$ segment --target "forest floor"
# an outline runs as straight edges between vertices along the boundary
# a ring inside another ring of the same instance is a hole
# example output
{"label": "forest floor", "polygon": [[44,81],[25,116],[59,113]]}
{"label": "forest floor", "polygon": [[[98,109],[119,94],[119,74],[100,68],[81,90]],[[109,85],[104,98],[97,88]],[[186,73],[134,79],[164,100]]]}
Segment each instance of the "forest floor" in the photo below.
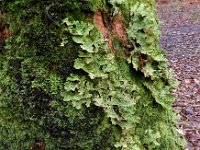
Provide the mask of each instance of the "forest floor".
{"label": "forest floor", "polygon": [[177,96],[177,100],[174,104],[174,108],[178,111],[182,118],[178,122],[178,124],[182,130],[180,132],[184,135],[188,142],[188,146],[187,150],[200,150],[200,0],[193,0],[193,2],[189,2],[189,0],[173,0],[166,2],[158,4],[158,14],[160,19],[161,27],[161,36],[160,43],[161,47],[165,50],[170,63],[170,67],[174,70],[175,76],[180,82],[180,85],[178,89],[173,92]]}

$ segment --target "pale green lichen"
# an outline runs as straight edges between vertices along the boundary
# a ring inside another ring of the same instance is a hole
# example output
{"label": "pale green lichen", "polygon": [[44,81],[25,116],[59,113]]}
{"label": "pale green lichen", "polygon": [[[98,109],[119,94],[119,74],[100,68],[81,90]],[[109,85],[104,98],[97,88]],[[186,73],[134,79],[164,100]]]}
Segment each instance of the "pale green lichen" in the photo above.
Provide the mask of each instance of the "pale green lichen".
{"label": "pale green lichen", "polygon": [[[115,143],[115,146],[126,150],[159,149],[182,149],[184,146],[178,141],[179,137],[175,132],[175,115],[172,111],[172,103],[174,98],[171,94],[171,90],[177,86],[172,82],[176,82],[167,68],[167,61],[162,50],[159,48],[158,43],[159,37],[158,26],[155,12],[151,12],[151,7],[144,3],[136,2],[131,8],[129,13],[131,19],[127,31],[129,41],[133,47],[131,51],[131,55],[127,58],[114,55],[106,45],[106,43],[102,38],[102,37],[92,24],[87,24],[83,22],[74,21],[70,22],[67,18],[63,21],[67,25],[67,29],[73,36],[73,40],[80,45],[79,58],[76,59],[74,65],[75,69],[82,70],[86,73],[85,75],[72,74],[68,77],[65,85],[64,100],[72,103],[75,108],[80,109],[84,104],[88,107],[93,104],[103,109],[113,126],[119,126],[121,131],[120,135],[121,139]],[[119,5],[127,2],[125,1],[121,1]],[[115,5],[114,0],[111,4]],[[162,130],[164,126],[166,130]]]}

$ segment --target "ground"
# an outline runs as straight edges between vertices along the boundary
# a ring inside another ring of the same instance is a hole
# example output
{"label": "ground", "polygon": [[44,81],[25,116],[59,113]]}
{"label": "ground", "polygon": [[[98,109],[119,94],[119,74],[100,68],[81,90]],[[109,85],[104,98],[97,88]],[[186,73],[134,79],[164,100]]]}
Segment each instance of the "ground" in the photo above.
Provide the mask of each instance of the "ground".
{"label": "ground", "polygon": [[158,12],[159,18],[161,22],[161,35],[160,44],[163,49],[165,49],[168,58],[170,62],[170,66],[174,71],[175,77],[180,81],[180,85],[178,89],[173,92],[177,97],[174,107],[181,116],[181,119],[177,122],[180,127],[179,133],[184,134],[188,142],[188,150],[200,150],[200,0],[194,0],[191,1],[187,0],[178,0],[180,1],[170,0],[172,1],[167,0],[163,2],[161,0],[158,6]]}

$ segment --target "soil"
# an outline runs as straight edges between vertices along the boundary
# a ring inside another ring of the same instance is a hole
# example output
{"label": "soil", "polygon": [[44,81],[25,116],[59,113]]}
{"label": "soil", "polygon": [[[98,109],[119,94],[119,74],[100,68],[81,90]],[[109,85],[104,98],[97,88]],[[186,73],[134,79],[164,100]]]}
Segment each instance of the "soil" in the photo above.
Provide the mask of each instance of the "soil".
{"label": "soil", "polygon": [[174,103],[174,107],[180,115],[181,119],[177,122],[180,127],[179,133],[184,135],[188,142],[187,146],[187,150],[200,150],[200,1],[198,0],[175,0],[168,0],[163,2],[159,2],[157,10],[161,25],[161,33],[160,46],[166,51],[167,57],[169,61],[170,66],[174,71],[174,76],[180,81],[180,85],[178,89],[173,92],[177,96],[177,100]]}

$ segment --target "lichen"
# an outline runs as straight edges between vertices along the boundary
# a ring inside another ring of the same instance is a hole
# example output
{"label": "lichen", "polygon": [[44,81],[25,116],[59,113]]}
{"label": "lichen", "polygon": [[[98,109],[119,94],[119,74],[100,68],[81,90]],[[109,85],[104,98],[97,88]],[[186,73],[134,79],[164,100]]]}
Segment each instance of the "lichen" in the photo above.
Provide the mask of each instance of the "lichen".
{"label": "lichen", "polygon": [[[121,130],[121,137],[120,141],[116,142],[114,146],[124,149],[143,149],[147,148],[152,149],[159,149],[163,148],[172,149],[181,149],[183,148],[176,135],[175,130],[175,115],[172,111],[172,103],[174,99],[170,91],[177,86],[176,82],[167,67],[167,61],[162,50],[158,47],[159,34],[158,25],[155,13],[148,4],[136,2],[130,9],[129,15],[132,16],[126,31],[129,41],[132,46],[129,50],[130,54],[127,58],[124,57],[123,48],[119,46],[116,51],[122,51],[121,55],[117,55],[110,50],[111,46],[107,42],[102,40],[105,34],[104,30],[100,27],[101,23],[95,23],[103,36],[98,33],[92,24],[87,24],[83,22],[74,21],[70,22],[67,18],[63,21],[67,25],[67,29],[73,36],[73,40],[80,45],[79,58],[76,59],[74,65],[75,69],[82,70],[87,73],[83,75],[73,74],[68,78],[65,86],[64,101],[71,101],[76,108],[80,109],[83,104],[88,107],[92,104],[102,108],[110,120],[112,125],[119,126]],[[118,33],[120,32],[118,27],[117,36],[123,41],[123,40]],[[119,24],[113,23],[114,29],[117,28]],[[166,126],[165,131],[160,129]],[[168,138],[163,141],[163,137]],[[119,3],[122,4],[126,2],[124,1]],[[116,40],[112,39],[112,43]],[[145,138],[141,137],[145,134]],[[118,8],[120,12],[120,5]]]}

